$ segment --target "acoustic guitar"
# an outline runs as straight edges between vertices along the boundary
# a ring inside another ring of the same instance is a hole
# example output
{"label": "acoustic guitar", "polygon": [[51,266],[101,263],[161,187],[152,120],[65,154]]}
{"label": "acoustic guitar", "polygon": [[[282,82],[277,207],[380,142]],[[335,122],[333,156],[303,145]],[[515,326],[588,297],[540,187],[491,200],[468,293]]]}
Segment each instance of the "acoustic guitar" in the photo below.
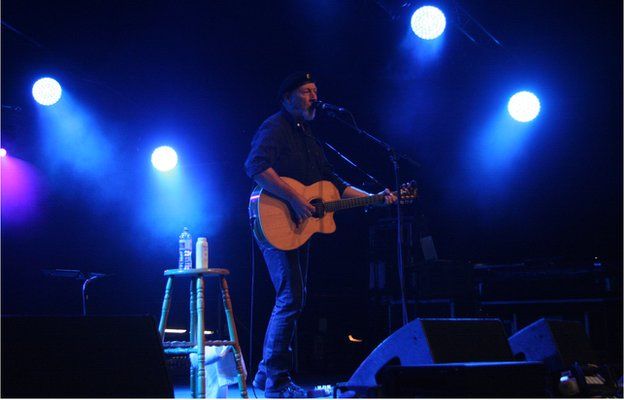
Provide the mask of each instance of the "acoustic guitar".
{"label": "acoustic guitar", "polygon": [[[312,204],[315,208],[312,217],[305,219],[300,225],[295,222],[294,215],[288,203],[258,186],[252,192],[249,203],[249,214],[252,221],[254,234],[259,241],[281,250],[291,250],[296,249],[306,243],[313,234],[318,233],[331,234],[337,229],[333,216],[335,211],[383,203],[385,195],[380,194],[364,197],[341,199],[338,189],[330,181],[320,181],[307,186],[292,178],[282,177],[282,179]],[[417,196],[414,182],[402,185],[400,198],[402,203],[412,200]]]}

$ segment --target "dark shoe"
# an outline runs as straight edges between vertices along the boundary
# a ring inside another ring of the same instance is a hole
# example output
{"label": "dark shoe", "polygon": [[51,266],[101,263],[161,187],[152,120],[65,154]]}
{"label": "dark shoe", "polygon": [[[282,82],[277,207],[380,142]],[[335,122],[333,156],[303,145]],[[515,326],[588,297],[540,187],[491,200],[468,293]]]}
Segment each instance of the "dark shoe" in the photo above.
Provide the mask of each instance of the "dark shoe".
{"label": "dark shoe", "polygon": [[258,371],[255,376],[253,380],[253,386],[258,389],[263,391],[265,390],[266,380],[266,375],[267,374],[262,371]]}
{"label": "dark shoe", "polygon": [[265,398],[307,398],[308,394],[306,390],[291,382],[289,384],[275,391],[271,390],[265,391]]}

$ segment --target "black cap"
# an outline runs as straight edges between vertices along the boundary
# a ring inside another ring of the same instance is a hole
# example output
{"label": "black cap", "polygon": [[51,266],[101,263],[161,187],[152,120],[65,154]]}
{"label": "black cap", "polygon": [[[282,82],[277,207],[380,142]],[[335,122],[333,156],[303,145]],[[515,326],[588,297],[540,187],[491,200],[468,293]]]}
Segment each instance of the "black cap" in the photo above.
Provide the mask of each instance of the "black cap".
{"label": "black cap", "polygon": [[310,72],[301,71],[297,71],[287,76],[282,82],[279,88],[278,95],[278,99],[282,100],[281,99],[284,94],[293,90],[297,88],[302,85],[309,83],[314,83],[315,81],[312,76]]}

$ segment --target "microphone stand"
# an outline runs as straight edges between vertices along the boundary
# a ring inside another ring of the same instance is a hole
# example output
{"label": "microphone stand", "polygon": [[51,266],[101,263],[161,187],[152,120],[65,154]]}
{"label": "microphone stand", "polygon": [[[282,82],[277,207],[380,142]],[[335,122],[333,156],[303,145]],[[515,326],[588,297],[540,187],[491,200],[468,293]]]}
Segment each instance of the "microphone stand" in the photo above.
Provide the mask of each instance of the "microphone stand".
{"label": "microphone stand", "polygon": [[88,283],[100,278],[111,276],[106,274],[93,272],[84,272],[79,270],[59,269],[44,269],[42,271],[44,275],[60,278],[67,278],[74,279],[79,281],[83,281],[82,288],[82,315],[85,316],[87,315],[87,296],[86,291]]}
{"label": "microphone stand", "polygon": [[88,272],[83,276],[84,282],[82,286],[82,296],[83,312],[83,316],[87,316],[87,297],[86,290],[88,283],[95,280],[96,279],[107,276],[105,274],[97,273],[88,273]]}
{"label": "microphone stand", "polygon": [[380,186],[385,186],[380,181],[366,171],[360,167],[346,156],[329,143],[325,141],[323,141],[326,147],[327,147],[340,157],[346,162],[351,165],[363,174],[372,182]]}
{"label": "microphone stand", "polygon": [[403,159],[409,162],[418,168],[420,164],[406,155],[397,152],[392,146],[366,131],[358,127],[352,114],[347,109],[343,110],[350,115],[352,122],[346,121],[338,116],[334,110],[325,109],[327,115],[335,119],[362,135],[368,138],[386,150],[392,163],[397,191],[396,213],[397,219],[397,265],[398,269],[402,311],[402,321],[405,326],[408,321],[405,293],[403,254],[402,221],[401,202],[401,194],[399,178],[399,160]]}

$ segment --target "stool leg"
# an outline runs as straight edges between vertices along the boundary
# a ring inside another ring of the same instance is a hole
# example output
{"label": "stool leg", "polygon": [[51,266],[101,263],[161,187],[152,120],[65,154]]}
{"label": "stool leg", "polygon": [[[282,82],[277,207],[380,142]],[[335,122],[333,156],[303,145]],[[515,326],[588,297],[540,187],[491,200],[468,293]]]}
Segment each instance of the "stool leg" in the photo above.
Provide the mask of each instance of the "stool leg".
{"label": "stool leg", "polygon": [[221,277],[220,283],[223,301],[226,317],[230,339],[234,343],[233,347],[236,363],[238,375],[238,382],[241,398],[248,398],[246,383],[246,376],[245,376],[242,364],[242,355],[235,323],[228,285],[225,277]]}
{"label": "stool leg", "polygon": [[[195,285],[196,278],[190,280],[190,306],[189,337],[192,347],[197,345],[196,339],[197,311],[196,288],[195,289],[196,283]],[[190,385],[191,397],[195,398],[197,394],[197,377],[198,365],[193,366],[191,362],[190,369]]]}
{"label": "stool leg", "polygon": [[169,277],[167,280],[163,302],[159,324],[159,334],[161,338],[161,342],[165,340],[165,334],[166,324],[170,307],[171,301],[172,277]]}
{"label": "stool leg", "polygon": [[197,311],[197,321],[196,332],[198,372],[197,375],[197,387],[198,389],[197,398],[205,398],[205,347],[204,324],[204,281],[202,275],[196,279],[197,295],[196,293]]}

